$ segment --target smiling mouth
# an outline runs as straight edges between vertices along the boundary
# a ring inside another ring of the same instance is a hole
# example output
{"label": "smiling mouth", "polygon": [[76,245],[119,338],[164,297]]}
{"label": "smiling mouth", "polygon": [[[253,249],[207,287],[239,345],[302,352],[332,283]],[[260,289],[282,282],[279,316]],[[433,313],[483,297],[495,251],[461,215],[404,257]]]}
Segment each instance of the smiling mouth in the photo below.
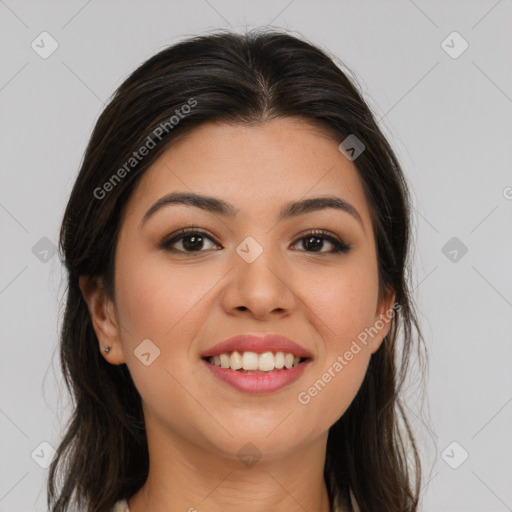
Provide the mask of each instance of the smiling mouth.
{"label": "smiling mouth", "polygon": [[207,362],[218,367],[229,370],[233,370],[241,373],[254,374],[269,374],[278,371],[294,368],[311,359],[300,357],[288,352],[273,352],[269,351],[261,353],[246,351],[241,352],[237,351],[221,353],[217,355],[203,358]]}

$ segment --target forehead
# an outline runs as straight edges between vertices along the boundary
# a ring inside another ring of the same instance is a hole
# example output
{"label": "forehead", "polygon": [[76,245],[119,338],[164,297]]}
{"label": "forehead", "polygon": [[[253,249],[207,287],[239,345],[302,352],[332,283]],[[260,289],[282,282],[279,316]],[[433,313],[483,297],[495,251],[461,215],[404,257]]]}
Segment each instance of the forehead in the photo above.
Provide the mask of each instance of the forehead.
{"label": "forehead", "polygon": [[252,215],[258,218],[277,212],[282,203],[320,195],[336,195],[351,203],[359,212],[365,226],[370,222],[366,201],[357,169],[338,149],[339,141],[328,131],[299,118],[283,118],[251,126],[231,123],[207,122],[175,140],[151,166],[140,180],[127,206],[128,214],[141,218],[152,204],[167,193],[177,190],[219,197],[234,205],[241,216]]}

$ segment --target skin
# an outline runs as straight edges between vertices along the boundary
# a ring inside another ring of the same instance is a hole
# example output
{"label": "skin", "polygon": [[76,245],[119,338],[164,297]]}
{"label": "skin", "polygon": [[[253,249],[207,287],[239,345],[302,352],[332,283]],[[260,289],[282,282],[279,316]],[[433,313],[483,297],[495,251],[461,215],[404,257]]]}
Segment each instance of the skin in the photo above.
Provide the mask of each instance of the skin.
{"label": "skin", "polygon": [[[106,344],[112,349],[105,359],[115,365],[126,363],[143,402],[151,469],[146,484],[128,501],[131,512],[154,511],[265,512],[273,510],[329,512],[329,504],[323,473],[328,428],[346,411],[360,387],[372,353],[378,350],[391,325],[389,320],[346,366],[306,405],[298,402],[298,394],[309,389],[351,346],[356,337],[389,311],[395,301],[392,293],[379,303],[376,249],[369,211],[355,165],[338,150],[338,142],[321,130],[297,118],[285,118],[250,127],[234,124],[206,123],[172,144],[146,172],[129,200],[122,219],[115,260],[115,301],[108,299],[100,282],[81,276],[80,286],[90,311],[101,351]],[[237,333],[281,333],[309,349],[315,357],[300,379],[275,393],[248,395],[216,379],[200,359],[201,352]],[[186,205],[168,205],[157,212],[140,228],[141,219],[155,201],[172,191],[192,192],[218,197],[232,204],[238,212],[234,220]],[[327,208],[278,222],[277,213],[286,202],[333,194],[352,204],[360,214],[362,225],[349,213]],[[181,227],[198,226],[212,235],[193,253],[179,239],[173,246],[179,253],[163,249],[158,245]],[[334,246],[325,238],[319,253],[299,237],[310,229],[324,229],[353,247],[348,253],[330,253]],[[264,250],[254,262],[246,263],[235,250],[248,235],[254,238]],[[148,367],[133,352],[144,339],[150,339],[161,353]],[[249,442],[256,446],[262,457],[251,466],[242,463],[236,454]]]}

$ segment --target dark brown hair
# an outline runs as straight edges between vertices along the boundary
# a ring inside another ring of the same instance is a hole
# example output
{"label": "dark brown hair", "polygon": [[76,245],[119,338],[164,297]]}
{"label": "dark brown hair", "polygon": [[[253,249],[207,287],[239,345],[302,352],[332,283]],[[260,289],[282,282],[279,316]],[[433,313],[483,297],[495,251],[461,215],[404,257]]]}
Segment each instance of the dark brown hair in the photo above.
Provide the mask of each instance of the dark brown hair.
{"label": "dark brown hair", "polygon": [[[380,298],[390,290],[396,293],[395,302],[400,306],[392,320],[391,329],[377,352],[372,356],[363,383],[352,404],[329,430],[324,475],[331,502],[351,510],[350,491],[363,512],[412,512],[418,510],[421,474],[418,450],[399,397],[410,365],[410,355],[415,347],[418,361],[422,362],[422,338],[408,286],[409,254],[411,225],[409,192],[400,165],[361,94],[329,54],[299,37],[281,31],[258,29],[243,35],[221,31],[193,37],[162,50],[138,67],[119,87],[97,121],[65,211],[60,234],[59,253],[68,275],[64,316],[60,336],[60,360],[67,387],[74,401],[71,418],[50,468],[48,482],[48,503],[50,512],[63,512],[74,506],[89,512],[108,511],[118,499],[130,497],[143,486],[148,474],[149,460],[141,400],[126,365],[112,366],[101,356],[86,302],[79,287],[80,275],[102,278],[109,297],[114,301],[114,259],[123,208],[144,172],[173,140],[209,120],[254,124],[277,118],[299,117],[324,128],[340,142],[353,133],[366,148],[354,161],[369,205],[377,249]],[[130,160],[141,147],[147,146],[152,148],[142,159]],[[57,475],[62,477],[57,490]]]}

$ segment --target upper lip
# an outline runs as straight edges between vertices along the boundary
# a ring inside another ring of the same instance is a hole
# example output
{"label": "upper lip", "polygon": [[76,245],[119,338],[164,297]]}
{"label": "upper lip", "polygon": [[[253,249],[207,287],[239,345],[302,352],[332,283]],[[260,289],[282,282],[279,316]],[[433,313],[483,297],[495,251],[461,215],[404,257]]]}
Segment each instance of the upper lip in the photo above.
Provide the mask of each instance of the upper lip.
{"label": "upper lip", "polygon": [[302,358],[312,358],[312,353],[297,343],[286,337],[281,335],[275,334],[258,335],[254,334],[242,334],[230,338],[215,345],[202,353],[200,357],[205,358],[217,355],[223,353],[236,351],[240,352],[249,351],[257,353],[272,352],[280,352],[291,353]]}

